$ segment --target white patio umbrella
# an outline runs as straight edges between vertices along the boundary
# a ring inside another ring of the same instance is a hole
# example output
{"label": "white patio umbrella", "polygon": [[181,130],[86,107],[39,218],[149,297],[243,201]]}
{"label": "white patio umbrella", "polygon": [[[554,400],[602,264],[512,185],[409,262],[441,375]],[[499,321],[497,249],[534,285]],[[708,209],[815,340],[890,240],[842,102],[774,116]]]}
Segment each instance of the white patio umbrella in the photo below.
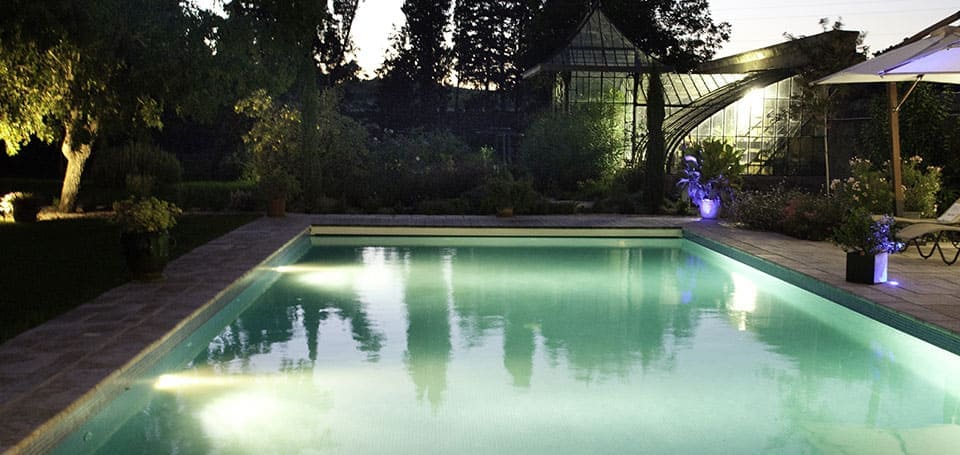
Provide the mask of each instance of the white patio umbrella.
{"label": "white patio umbrella", "polygon": [[[895,201],[895,215],[902,216],[904,199],[902,184],[899,127],[899,110],[920,81],[956,84],[960,84],[960,27],[941,26],[929,34],[925,31],[908,40],[901,46],[888,51],[874,58],[840,71],[814,82],[818,84],[874,83],[887,82],[891,109],[892,160]],[[896,82],[915,82],[902,99],[898,96]],[[934,26],[935,27],[957,20],[960,16],[960,11]]]}

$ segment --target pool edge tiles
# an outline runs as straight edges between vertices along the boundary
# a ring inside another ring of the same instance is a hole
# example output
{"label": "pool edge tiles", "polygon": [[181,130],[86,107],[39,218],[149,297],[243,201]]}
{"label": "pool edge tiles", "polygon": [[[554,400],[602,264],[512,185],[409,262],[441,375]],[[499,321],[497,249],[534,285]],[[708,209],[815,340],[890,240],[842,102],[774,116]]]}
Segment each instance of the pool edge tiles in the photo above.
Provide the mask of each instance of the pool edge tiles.
{"label": "pool edge tiles", "polygon": [[865,316],[952,353],[960,355],[960,337],[941,327],[925,322],[907,314],[872,301],[867,298],[812,277],[800,272],[741,250],[714,239],[684,229],[683,238],[695,244],[716,252],[768,274]]}
{"label": "pool edge tiles", "polygon": [[572,227],[441,227],[405,226],[350,226],[313,224],[310,228],[310,234],[314,236],[396,236],[419,237],[558,237],[631,238],[683,238],[683,229],[679,227],[592,227],[588,228]]}
{"label": "pool edge tiles", "polygon": [[[86,423],[88,419],[103,409],[116,398],[129,389],[131,385],[161,361],[165,355],[205,324],[221,315],[224,309],[259,280],[263,280],[269,268],[303,254],[309,247],[309,234],[304,230],[290,239],[265,259],[247,271],[179,322],[162,336],[148,345],[135,356],[113,371],[75,401],[42,424],[14,445],[5,449],[4,454],[25,453],[49,453],[54,450]],[[273,274],[274,281],[278,274]]]}

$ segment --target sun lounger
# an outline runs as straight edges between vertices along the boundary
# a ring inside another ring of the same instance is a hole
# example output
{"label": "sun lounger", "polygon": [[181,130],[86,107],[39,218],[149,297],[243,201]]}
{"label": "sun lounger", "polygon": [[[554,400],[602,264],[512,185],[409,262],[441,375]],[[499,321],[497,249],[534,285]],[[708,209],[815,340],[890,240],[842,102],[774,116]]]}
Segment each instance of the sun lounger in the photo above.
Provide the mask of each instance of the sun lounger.
{"label": "sun lounger", "polygon": [[906,224],[949,224],[960,224],[960,199],[957,199],[940,217],[933,219],[908,218],[906,217],[894,217],[896,222]]}
{"label": "sun lounger", "polygon": [[[960,226],[937,223],[919,223],[915,224],[911,224],[899,230],[896,234],[897,239],[905,243],[903,250],[909,248],[910,242],[914,244],[922,258],[926,259],[932,256],[935,252],[939,252],[941,258],[947,265],[951,265],[957,261],[960,256],[960,241],[951,239],[948,233],[953,232],[960,232]],[[948,259],[941,246],[940,241],[950,241],[957,251],[950,260]],[[927,253],[922,250],[921,244],[926,237],[932,237],[932,245]]]}

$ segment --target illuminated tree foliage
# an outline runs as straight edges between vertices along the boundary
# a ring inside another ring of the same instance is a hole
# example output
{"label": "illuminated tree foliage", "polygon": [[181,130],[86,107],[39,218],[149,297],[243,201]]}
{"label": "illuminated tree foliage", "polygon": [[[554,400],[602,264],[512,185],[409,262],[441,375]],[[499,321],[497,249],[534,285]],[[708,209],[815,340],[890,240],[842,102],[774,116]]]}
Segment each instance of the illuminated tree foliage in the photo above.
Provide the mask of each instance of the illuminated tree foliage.
{"label": "illuminated tree foliage", "polygon": [[137,128],[161,126],[160,115],[167,103],[176,110],[184,84],[178,72],[169,69],[186,67],[190,57],[197,55],[190,43],[202,43],[196,36],[198,18],[184,9],[177,0],[8,0],[0,6],[0,136],[8,154],[14,154],[33,137],[48,143],[58,141],[67,163],[59,205],[61,211],[72,211],[75,205],[82,173],[97,140],[105,132],[125,132]]}
{"label": "illuminated tree foliage", "polygon": [[392,123],[403,126],[431,124],[446,107],[445,91],[442,84],[449,73],[451,61],[451,52],[445,42],[444,34],[447,30],[451,0],[405,0],[401,9],[407,21],[393,39],[393,46],[378,74],[384,79],[380,96],[381,106]]}
{"label": "illuminated tree foliage", "polygon": [[[360,0],[337,0],[330,2],[323,0],[233,0],[225,4],[226,17],[223,22],[219,38],[225,53],[223,60],[236,70],[227,76],[237,82],[237,98],[261,89],[272,95],[285,97],[297,106],[302,116],[302,129],[301,152],[305,154],[315,153],[321,142],[316,126],[321,119],[320,95],[322,86],[332,86],[356,75],[358,65],[347,57],[351,47],[350,32]],[[309,180],[319,183],[323,175],[318,170]]]}

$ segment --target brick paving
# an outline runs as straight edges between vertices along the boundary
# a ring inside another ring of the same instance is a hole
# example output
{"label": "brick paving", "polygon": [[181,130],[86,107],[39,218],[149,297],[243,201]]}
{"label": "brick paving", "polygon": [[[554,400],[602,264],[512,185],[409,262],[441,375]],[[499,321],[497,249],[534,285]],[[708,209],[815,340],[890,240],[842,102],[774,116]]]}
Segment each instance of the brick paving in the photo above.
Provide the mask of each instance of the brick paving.
{"label": "brick paving", "polygon": [[367,226],[522,227],[627,228],[658,228],[677,227],[846,291],[943,331],[960,337],[960,264],[950,268],[936,258],[922,260],[915,251],[890,256],[889,278],[900,284],[867,286],[844,282],[844,253],[828,242],[803,241],[772,233],[750,231],[690,218],[606,215],[489,217],[485,216],[291,215],[281,219],[260,218],[181,257],[167,266],[165,281],[154,283],[129,283],[109,291],[82,306],[0,345],[0,451],[6,453],[41,452],[70,425],[60,425],[63,419],[89,411],[90,397],[110,397],[137,373],[138,360],[152,349],[177,342],[174,329],[200,323],[210,310],[209,302],[216,302],[231,285],[242,281],[249,272],[312,224]]}

